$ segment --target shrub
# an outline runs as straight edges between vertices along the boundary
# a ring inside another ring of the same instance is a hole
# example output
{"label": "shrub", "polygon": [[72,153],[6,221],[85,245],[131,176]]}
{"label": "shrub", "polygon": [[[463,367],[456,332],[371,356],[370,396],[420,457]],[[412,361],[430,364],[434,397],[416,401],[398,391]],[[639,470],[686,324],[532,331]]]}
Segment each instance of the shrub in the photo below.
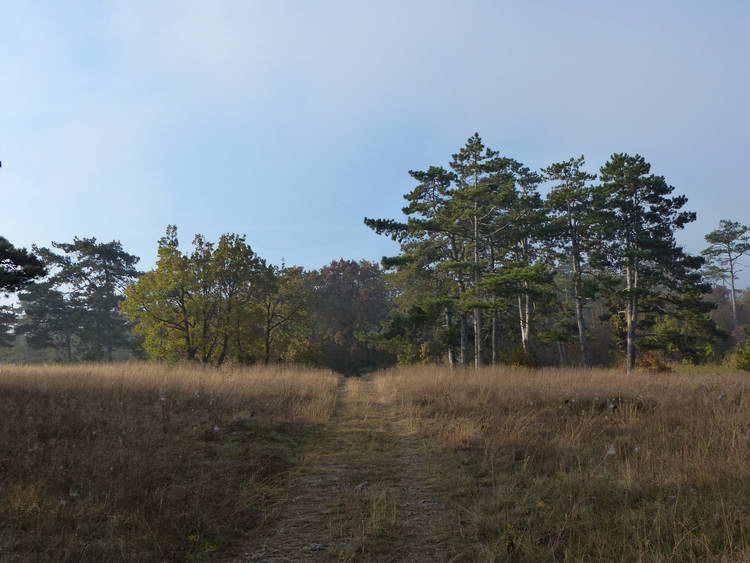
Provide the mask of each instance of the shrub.
{"label": "shrub", "polygon": [[650,350],[641,354],[637,362],[638,367],[646,372],[657,373],[671,373],[673,370],[669,363],[661,352]]}
{"label": "shrub", "polygon": [[743,370],[750,371],[750,330],[748,332],[744,346],[740,349],[737,358],[737,368]]}

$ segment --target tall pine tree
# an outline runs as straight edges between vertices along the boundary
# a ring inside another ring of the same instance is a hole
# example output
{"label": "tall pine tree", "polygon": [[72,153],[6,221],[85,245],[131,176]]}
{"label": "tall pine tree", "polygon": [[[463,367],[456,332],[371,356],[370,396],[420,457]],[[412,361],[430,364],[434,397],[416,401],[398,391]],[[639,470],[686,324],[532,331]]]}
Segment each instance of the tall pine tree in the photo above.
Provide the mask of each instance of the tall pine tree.
{"label": "tall pine tree", "polygon": [[682,210],[687,201],[686,196],[672,196],[674,189],[663,177],[651,174],[651,165],[641,156],[616,153],[600,169],[600,184],[595,189],[593,202],[597,216],[595,231],[599,244],[595,258],[596,264],[610,272],[620,282],[608,292],[610,303],[624,316],[627,372],[631,373],[636,368],[637,344],[644,312],[658,308],[660,300],[668,300],[674,295],[700,293],[703,289],[698,271],[703,263],[703,258],[688,256],[675,240],[675,232],[696,219],[696,213]]}
{"label": "tall pine tree", "polygon": [[577,329],[581,361],[585,366],[590,363],[584,314],[584,310],[590,291],[587,290],[585,273],[588,263],[588,256],[591,249],[592,240],[588,233],[593,220],[592,211],[592,196],[593,190],[590,184],[597,177],[582,170],[586,160],[582,156],[553,164],[542,170],[546,179],[555,183],[548,194],[546,203],[550,210],[553,231],[562,250],[563,260],[568,260],[571,270],[575,318]]}
{"label": "tall pine tree", "polygon": [[737,294],[736,285],[737,277],[740,272],[739,261],[742,257],[750,254],[750,227],[737,222],[721,219],[719,227],[705,236],[705,240],[710,245],[701,253],[710,260],[711,272],[715,278],[719,277],[728,281],[733,324],[734,330],[739,326],[736,298]]}

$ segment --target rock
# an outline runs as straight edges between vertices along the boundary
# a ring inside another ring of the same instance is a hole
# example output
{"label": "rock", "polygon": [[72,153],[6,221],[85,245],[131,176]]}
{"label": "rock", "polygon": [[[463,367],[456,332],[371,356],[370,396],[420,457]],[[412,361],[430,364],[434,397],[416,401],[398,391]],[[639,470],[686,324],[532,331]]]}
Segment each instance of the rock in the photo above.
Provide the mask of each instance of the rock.
{"label": "rock", "polygon": [[324,551],[328,549],[330,545],[326,544],[311,543],[303,547],[302,550],[304,552],[315,552]]}

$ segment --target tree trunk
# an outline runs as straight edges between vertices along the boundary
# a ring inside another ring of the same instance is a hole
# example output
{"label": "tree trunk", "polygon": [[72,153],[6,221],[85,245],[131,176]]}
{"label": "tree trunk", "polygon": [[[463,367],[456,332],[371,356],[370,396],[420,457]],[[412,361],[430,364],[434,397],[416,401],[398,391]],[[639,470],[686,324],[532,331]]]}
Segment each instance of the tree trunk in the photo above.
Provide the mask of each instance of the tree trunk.
{"label": "tree trunk", "polygon": [[[474,331],[474,363],[475,369],[480,367],[482,363],[482,310],[478,307],[474,307],[473,313]],[[479,244],[478,221],[477,210],[478,206],[475,201],[474,208],[474,264],[474,282],[475,298],[478,299],[480,277],[479,266]]]}
{"label": "tree trunk", "polygon": [[270,330],[267,330],[265,335],[264,350],[264,364],[268,365],[270,363],[271,347],[271,334]]}
{"label": "tree trunk", "polygon": [[216,363],[217,367],[221,366],[225,362],[228,343],[229,338],[228,333],[225,333],[223,337],[222,346]]}
{"label": "tree trunk", "polygon": [[736,302],[735,279],[735,274],[734,261],[730,258],[729,264],[730,266],[730,299],[732,311],[733,327],[736,330],[738,326],[738,319]]}
{"label": "tree trunk", "polygon": [[452,328],[452,316],[450,311],[446,307],[445,314],[446,329],[447,341],[447,362],[450,367],[454,367],[455,360],[454,355],[453,349]]}
{"label": "tree trunk", "polygon": [[638,282],[637,269],[629,267],[626,270],[628,298],[626,313],[627,320],[626,337],[626,370],[628,375],[632,374],[636,366],[636,325],[638,301],[636,293]]}
{"label": "tree trunk", "polygon": [[517,298],[518,302],[519,321],[521,341],[522,348],[525,354],[526,350],[525,332],[524,328],[525,326],[524,322],[523,307],[522,296],[519,294]]}
{"label": "tree trunk", "polygon": [[627,374],[630,375],[635,370],[636,360],[636,355],[635,340],[636,336],[635,327],[635,316],[636,306],[634,298],[630,298],[628,304],[626,315],[627,315],[627,335],[626,350]]}
{"label": "tree trunk", "polygon": [[473,310],[474,338],[474,364],[475,368],[479,368],[482,363],[482,344],[481,346],[482,328],[481,309],[477,307]]}
{"label": "tree trunk", "polygon": [[65,348],[66,360],[69,364],[72,360],[72,346],[71,337],[68,333],[66,336],[65,343]]}
{"label": "tree trunk", "polygon": [[530,299],[528,294],[518,295],[519,318],[522,349],[525,355],[528,353],[529,345],[529,326],[530,304]]}
{"label": "tree trunk", "polygon": [[491,361],[493,365],[498,363],[498,346],[497,337],[498,333],[497,328],[497,311],[493,310],[492,316],[491,327]]}
{"label": "tree trunk", "polygon": [[578,332],[581,363],[585,366],[589,365],[588,351],[585,322],[583,311],[584,300],[582,293],[582,274],[580,252],[577,236],[573,236],[573,251],[574,289],[575,311]]}
{"label": "tree trunk", "polygon": [[583,301],[580,295],[578,287],[575,287],[575,310],[578,333],[581,362],[584,366],[589,366],[588,350],[585,323],[583,313]]}
{"label": "tree trunk", "polygon": [[[531,302],[530,297],[528,293],[524,294],[525,308],[525,334],[526,348],[528,351],[529,344],[530,328],[530,324]],[[528,283],[524,282],[526,285]]]}
{"label": "tree trunk", "polygon": [[462,366],[468,365],[468,349],[469,345],[468,340],[468,324],[465,311],[460,314],[460,362]]}
{"label": "tree trunk", "polygon": [[192,343],[190,335],[190,329],[188,321],[184,321],[184,325],[185,349],[185,353],[186,359],[191,361],[195,359],[196,350]]}

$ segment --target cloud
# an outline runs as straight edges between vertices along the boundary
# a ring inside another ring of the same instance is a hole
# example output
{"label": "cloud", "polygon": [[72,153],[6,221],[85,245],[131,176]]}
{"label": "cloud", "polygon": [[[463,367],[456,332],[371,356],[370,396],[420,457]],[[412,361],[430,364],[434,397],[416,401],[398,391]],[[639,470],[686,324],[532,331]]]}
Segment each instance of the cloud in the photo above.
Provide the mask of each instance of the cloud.
{"label": "cloud", "polygon": [[277,2],[117,1],[96,5],[71,2],[60,6],[5,6],[0,28],[2,129],[0,182],[17,212],[5,223],[6,235],[27,243],[87,234],[120,239],[148,259],[165,222],[178,222],[187,231],[252,233],[254,246],[312,266],[338,256],[375,258],[393,248],[361,226],[362,215],[397,215],[409,183],[406,170],[443,162],[476,129],[493,146],[536,167],[585,152],[594,169],[613,151],[641,152],[689,198],[702,219],[683,236],[690,248],[699,250],[703,235],[723,217],[749,221],[741,216],[750,203],[743,171],[750,118],[744,97],[750,83],[744,56],[750,43],[743,27],[750,10],[744,3],[726,2],[719,8],[695,2],[522,2]]}

